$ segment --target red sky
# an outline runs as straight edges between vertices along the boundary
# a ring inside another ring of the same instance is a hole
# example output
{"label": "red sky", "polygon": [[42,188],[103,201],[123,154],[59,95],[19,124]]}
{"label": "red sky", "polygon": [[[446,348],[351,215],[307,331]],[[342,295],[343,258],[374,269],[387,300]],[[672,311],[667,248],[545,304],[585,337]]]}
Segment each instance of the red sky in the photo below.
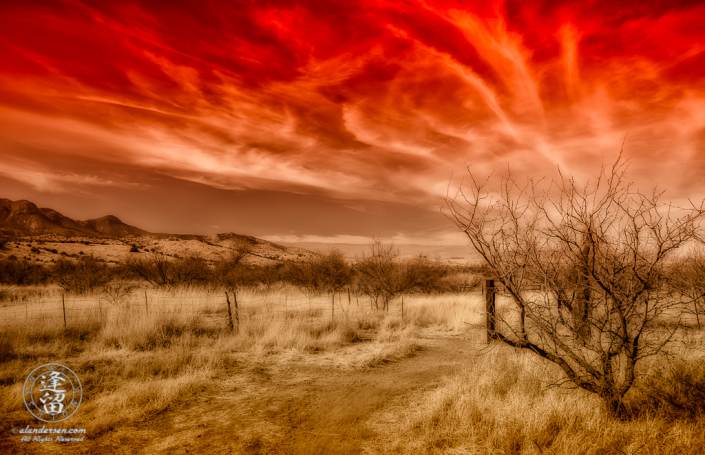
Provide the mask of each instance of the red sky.
{"label": "red sky", "polygon": [[693,1],[472,2],[429,0],[296,1],[22,1],[2,0],[0,8],[0,197],[31,200],[75,218],[92,218],[111,213],[145,229],[162,232],[209,233],[231,231],[285,241],[365,242],[368,235],[427,245],[465,244],[438,212],[452,175],[462,176],[466,165],[482,173],[510,163],[515,174],[539,176],[550,174],[557,166],[579,177],[595,172],[602,158],[614,159],[624,139],[633,179],[645,187],[658,183],[673,197],[705,197],[705,4]]}

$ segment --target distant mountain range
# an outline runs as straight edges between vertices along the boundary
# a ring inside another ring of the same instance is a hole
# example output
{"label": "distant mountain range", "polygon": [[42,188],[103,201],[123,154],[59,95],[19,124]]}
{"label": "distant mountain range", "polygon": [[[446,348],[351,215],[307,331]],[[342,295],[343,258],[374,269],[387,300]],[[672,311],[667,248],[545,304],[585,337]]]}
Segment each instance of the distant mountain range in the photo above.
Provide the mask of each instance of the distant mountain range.
{"label": "distant mountain range", "polygon": [[[253,260],[282,260],[302,258],[319,255],[306,249],[293,246],[283,246],[260,238],[232,233],[204,235],[152,233],[125,223],[113,215],[108,215],[100,218],[82,221],[67,217],[52,208],[41,208],[27,200],[12,201],[8,199],[0,198],[0,235],[11,237],[36,237],[41,241],[57,242],[55,246],[66,253],[75,253],[72,249],[74,242],[66,242],[61,238],[97,238],[95,245],[104,245],[103,250],[90,254],[103,255],[113,260],[122,260],[128,251],[127,245],[138,246],[140,251],[160,249],[164,252],[186,256],[194,253],[212,260],[221,259],[227,255],[234,244],[244,245],[250,248],[250,256],[258,259]],[[10,253],[16,256],[28,256],[48,260],[52,258],[45,254],[37,256],[28,245],[16,243]],[[80,246],[86,251],[87,246]]]}
{"label": "distant mountain range", "polygon": [[[40,208],[35,204],[26,200],[13,201],[5,198],[0,198],[0,236],[19,237],[37,237],[52,241],[60,241],[62,237],[85,238],[101,238],[103,243],[136,244],[142,248],[155,248],[159,242],[163,249],[183,255],[188,253],[185,249],[188,242],[197,242],[202,255],[215,258],[230,245],[235,244],[249,245],[253,256],[269,259],[285,259],[315,256],[319,254],[310,250],[324,250],[332,246],[340,248],[350,254],[358,254],[368,249],[369,245],[319,244],[282,245],[258,238],[229,232],[225,233],[205,235],[153,233],[125,223],[115,216],[109,215],[98,218],[81,221],[70,218],[51,208]],[[447,255],[455,249],[459,250],[459,255],[468,255],[467,247],[458,248],[453,246],[431,247],[419,245],[401,245],[402,254],[415,255],[421,252],[432,254]]]}
{"label": "distant mountain range", "polygon": [[124,223],[115,216],[110,215],[95,219],[80,221],[67,217],[55,210],[48,208],[38,208],[34,203],[25,200],[13,201],[8,199],[0,198],[0,233],[13,236],[30,236],[55,235],[69,237],[102,237],[113,238],[149,235],[149,232]]}

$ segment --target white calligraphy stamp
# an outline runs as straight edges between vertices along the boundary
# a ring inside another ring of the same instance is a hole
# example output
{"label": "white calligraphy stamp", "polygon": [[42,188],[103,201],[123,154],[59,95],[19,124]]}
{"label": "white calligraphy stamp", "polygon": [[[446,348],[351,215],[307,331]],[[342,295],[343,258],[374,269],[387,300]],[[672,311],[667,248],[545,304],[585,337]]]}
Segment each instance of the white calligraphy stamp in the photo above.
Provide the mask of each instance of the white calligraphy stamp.
{"label": "white calligraphy stamp", "polygon": [[67,419],[77,411],[82,399],[82,385],[76,374],[69,368],[60,364],[50,363],[38,367],[31,372],[25,382],[23,390],[23,397],[25,405],[29,412],[38,419],[45,422],[59,422]]}

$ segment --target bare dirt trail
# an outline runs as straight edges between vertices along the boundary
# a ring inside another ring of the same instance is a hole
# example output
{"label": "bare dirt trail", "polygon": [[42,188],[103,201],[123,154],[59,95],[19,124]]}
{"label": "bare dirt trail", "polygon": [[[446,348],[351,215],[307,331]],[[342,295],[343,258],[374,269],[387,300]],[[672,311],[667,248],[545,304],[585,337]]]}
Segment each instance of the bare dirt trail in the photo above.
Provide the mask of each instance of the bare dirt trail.
{"label": "bare dirt trail", "polygon": [[285,402],[273,416],[281,425],[288,427],[285,438],[273,447],[281,453],[306,454],[359,454],[362,442],[375,435],[365,425],[367,418],[393,398],[421,389],[435,386],[443,376],[453,373],[464,364],[468,352],[476,353],[476,349],[469,349],[469,343],[461,338],[436,339],[428,348],[417,352],[414,356],[399,362],[374,368],[364,372],[350,373],[340,373],[334,376],[323,376],[315,379],[308,390],[302,390]]}
{"label": "bare dirt trail", "polygon": [[363,443],[376,435],[365,423],[371,414],[388,404],[392,399],[437,386],[442,378],[462,368],[477,352],[478,346],[462,335],[451,336],[445,335],[425,340],[425,347],[406,359],[358,371],[344,371],[339,369],[290,365],[280,368],[252,368],[233,371],[231,375],[219,378],[207,392],[194,394],[192,400],[183,402],[142,423],[106,435],[92,447],[92,453],[119,453],[118,449],[133,446],[125,453],[176,453],[315,454],[360,454]]}

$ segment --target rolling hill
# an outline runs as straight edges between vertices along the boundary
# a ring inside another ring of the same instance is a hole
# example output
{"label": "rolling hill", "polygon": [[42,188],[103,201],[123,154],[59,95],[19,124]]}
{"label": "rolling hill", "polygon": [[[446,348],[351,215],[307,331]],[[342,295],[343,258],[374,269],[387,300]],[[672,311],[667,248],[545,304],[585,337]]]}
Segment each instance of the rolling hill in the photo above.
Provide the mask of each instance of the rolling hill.
{"label": "rolling hill", "polygon": [[[73,257],[84,254],[92,254],[112,262],[119,262],[131,254],[130,249],[136,248],[141,252],[161,251],[175,257],[197,255],[210,260],[226,259],[234,245],[247,245],[250,251],[248,262],[295,260],[317,255],[309,250],[293,246],[285,246],[251,236],[229,233],[201,235],[153,233],[125,223],[113,215],[83,221],[70,218],[51,208],[41,208],[27,200],[12,201],[0,197],[0,235],[16,239],[11,247],[0,253],[0,257],[12,255],[30,260],[46,262],[63,255]],[[34,245],[17,241],[28,238],[41,242],[42,248],[33,248]]]}
{"label": "rolling hill", "polygon": [[35,204],[26,200],[12,201],[8,199],[0,198],[0,233],[11,236],[31,236],[54,235],[66,237],[99,237],[114,238],[146,235],[151,233],[124,223],[117,217],[110,215],[95,219],[80,221],[65,216],[54,209],[46,208],[40,208]]}

